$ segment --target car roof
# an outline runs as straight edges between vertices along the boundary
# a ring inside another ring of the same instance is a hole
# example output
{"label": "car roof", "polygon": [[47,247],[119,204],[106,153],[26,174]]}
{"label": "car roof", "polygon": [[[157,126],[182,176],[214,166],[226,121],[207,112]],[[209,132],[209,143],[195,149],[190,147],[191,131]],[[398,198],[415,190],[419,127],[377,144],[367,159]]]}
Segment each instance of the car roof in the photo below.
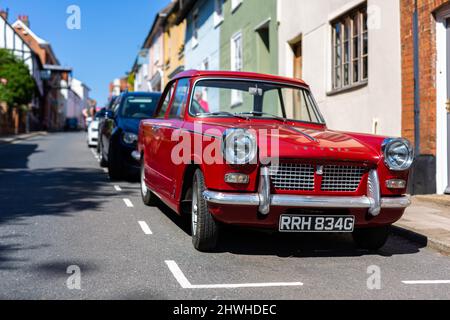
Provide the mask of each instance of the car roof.
{"label": "car roof", "polygon": [[183,78],[204,77],[221,77],[234,78],[253,79],[265,81],[282,82],[309,87],[303,80],[285,77],[273,75],[259,73],[249,72],[221,71],[216,71],[192,70],[188,70],[175,75],[174,80]]}

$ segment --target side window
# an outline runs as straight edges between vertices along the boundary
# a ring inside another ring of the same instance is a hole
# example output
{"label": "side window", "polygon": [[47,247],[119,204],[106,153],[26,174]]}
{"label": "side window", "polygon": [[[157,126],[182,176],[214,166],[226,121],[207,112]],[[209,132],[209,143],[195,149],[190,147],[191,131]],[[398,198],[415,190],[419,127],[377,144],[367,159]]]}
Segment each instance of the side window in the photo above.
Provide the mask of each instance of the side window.
{"label": "side window", "polygon": [[173,82],[167,90],[166,89],[164,100],[160,109],[157,115],[156,114],[156,118],[161,119],[163,119],[164,118],[166,113],[169,106],[169,104],[172,98],[174,88],[174,84]]}
{"label": "side window", "polygon": [[115,116],[117,116],[119,107],[122,99],[121,98],[117,98],[112,108],[112,112],[113,112]]}
{"label": "side window", "polygon": [[189,79],[182,79],[178,81],[178,82],[173,103],[169,113],[169,118],[181,118],[183,114],[187,104],[189,88]]}

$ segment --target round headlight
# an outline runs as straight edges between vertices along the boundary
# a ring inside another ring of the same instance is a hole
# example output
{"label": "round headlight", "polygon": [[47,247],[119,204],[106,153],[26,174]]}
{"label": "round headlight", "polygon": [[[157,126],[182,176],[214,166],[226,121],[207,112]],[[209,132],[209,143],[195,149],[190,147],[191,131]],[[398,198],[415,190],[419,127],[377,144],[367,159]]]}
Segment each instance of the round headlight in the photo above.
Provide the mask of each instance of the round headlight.
{"label": "round headlight", "polygon": [[255,135],[246,130],[242,129],[229,129],[224,134],[222,146],[222,152],[227,163],[240,165],[247,164],[251,162],[256,158],[257,152],[257,143]]}
{"label": "round headlight", "polygon": [[131,144],[129,145],[136,143],[138,139],[138,136],[136,134],[127,132],[124,132],[123,135],[123,141],[127,144]]}
{"label": "round headlight", "polygon": [[397,171],[401,171],[408,170],[411,166],[413,162],[414,158],[414,151],[409,141],[405,139],[386,139],[383,144],[382,149],[383,147],[384,157],[385,163],[390,170]]}

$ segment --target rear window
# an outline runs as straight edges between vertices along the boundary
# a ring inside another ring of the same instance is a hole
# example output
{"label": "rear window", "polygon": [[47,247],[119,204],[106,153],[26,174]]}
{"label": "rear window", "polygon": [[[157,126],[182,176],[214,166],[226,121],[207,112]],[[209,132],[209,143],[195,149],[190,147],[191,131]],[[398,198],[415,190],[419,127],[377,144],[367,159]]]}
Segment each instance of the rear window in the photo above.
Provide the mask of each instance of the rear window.
{"label": "rear window", "polygon": [[121,116],[127,118],[134,118],[139,119],[153,117],[159,100],[156,96],[130,96],[125,98],[122,109]]}

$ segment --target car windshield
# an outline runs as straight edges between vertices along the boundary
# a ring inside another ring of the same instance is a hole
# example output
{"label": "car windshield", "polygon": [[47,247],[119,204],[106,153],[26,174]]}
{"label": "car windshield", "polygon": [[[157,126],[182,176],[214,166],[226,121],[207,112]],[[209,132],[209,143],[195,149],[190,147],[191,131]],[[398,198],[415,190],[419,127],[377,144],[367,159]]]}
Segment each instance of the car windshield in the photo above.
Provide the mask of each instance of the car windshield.
{"label": "car windshield", "polygon": [[324,121],[309,90],[305,88],[276,83],[257,81],[247,81],[224,79],[222,80],[202,80],[198,82],[195,87],[190,108],[191,115],[202,117],[212,116],[217,117],[244,116],[247,118],[269,118],[277,120],[290,120],[322,124]]}
{"label": "car windshield", "polygon": [[155,96],[130,96],[126,97],[122,107],[121,116],[127,118],[134,118],[139,119],[153,117],[158,103],[158,98]]}

